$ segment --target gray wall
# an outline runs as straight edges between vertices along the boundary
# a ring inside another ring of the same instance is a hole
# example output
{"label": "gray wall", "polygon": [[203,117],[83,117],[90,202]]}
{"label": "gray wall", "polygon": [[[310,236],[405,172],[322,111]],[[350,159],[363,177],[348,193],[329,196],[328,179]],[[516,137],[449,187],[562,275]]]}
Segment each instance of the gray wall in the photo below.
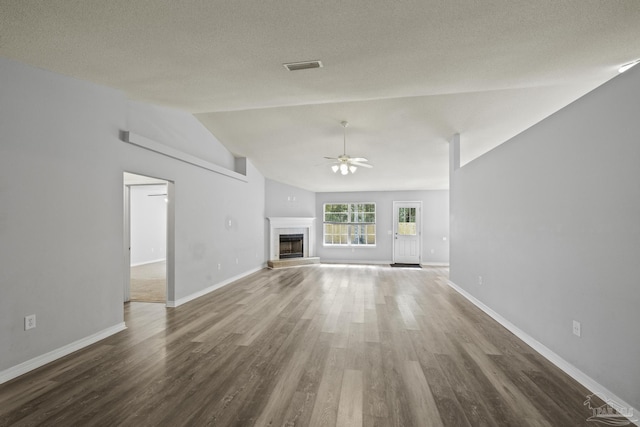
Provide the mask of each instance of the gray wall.
{"label": "gray wall", "polygon": [[[451,280],[525,332],[636,408],[640,407],[640,261],[640,96],[640,66],[614,79],[504,144],[456,171],[451,184]],[[572,335],[573,319],[582,323],[582,338]],[[478,276],[483,276],[483,285],[478,285]]]}
{"label": "gray wall", "polygon": [[[125,171],[172,181],[175,185],[175,300],[179,300],[230,278],[264,265],[267,256],[264,251],[265,179],[247,160],[247,183],[127,144],[120,144],[123,151],[121,166]],[[154,133],[156,141],[194,155],[185,148],[188,141],[194,141],[195,146],[208,145],[217,149],[221,145],[191,114],[155,106],[128,102],[128,130],[144,136]],[[175,143],[172,135],[181,135],[182,140]],[[219,164],[233,167],[233,162],[224,163],[225,157]],[[210,155],[206,160],[214,160]]]}
{"label": "gray wall", "polygon": [[267,258],[269,257],[269,221],[265,218],[274,217],[315,217],[315,194],[316,193],[266,178],[265,183],[265,215],[264,226],[265,240],[263,246],[264,252]]}
{"label": "gray wall", "polygon": [[266,178],[265,203],[266,217],[315,217],[316,213],[316,197],[315,193],[275,181]]}
{"label": "gray wall", "polygon": [[[323,262],[363,262],[390,263],[393,259],[393,235],[389,234],[393,227],[393,201],[422,201],[423,210],[422,223],[422,263],[447,264],[449,260],[449,192],[445,190],[435,190],[433,191],[401,191],[316,193],[317,243],[317,253]],[[334,202],[376,202],[376,247],[328,247],[323,246],[322,222],[323,218],[323,204]]]}
{"label": "gray wall", "polygon": [[[0,349],[0,371],[117,324],[123,321],[123,264],[122,260],[123,222],[122,172],[119,168],[118,130],[125,127],[125,99],[119,92],[22,65],[0,58],[0,158]],[[37,314],[37,329],[23,331],[23,317],[29,314]]]}
{"label": "gray wall", "polygon": [[[221,165],[233,166],[233,158],[191,115],[137,103],[128,103],[120,92],[0,58],[0,162],[0,373],[21,363],[120,324],[123,320],[124,255],[123,244],[123,170],[170,180],[175,183],[175,265],[176,298],[184,297],[264,264],[264,178],[248,163],[248,184],[120,142],[119,131],[127,129]],[[36,313],[37,329],[23,331],[23,316]],[[232,228],[225,227],[227,218],[232,220]]]}

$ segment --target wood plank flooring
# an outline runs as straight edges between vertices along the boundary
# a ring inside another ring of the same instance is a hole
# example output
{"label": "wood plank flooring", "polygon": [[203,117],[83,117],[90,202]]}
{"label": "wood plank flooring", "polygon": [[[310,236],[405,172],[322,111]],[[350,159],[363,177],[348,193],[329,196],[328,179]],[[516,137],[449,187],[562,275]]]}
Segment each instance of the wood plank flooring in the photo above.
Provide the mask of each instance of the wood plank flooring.
{"label": "wood plank flooring", "polygon": [[447,268],[413,270],[376,266],[313,265],[305,267],[261,271],[173,310],[158,304],[132,303],[125,305],[127,330],[0,386],[0,426],[336,426],[569,426],[593,424],[585,420],[592,414],[582,405],[590,391],[578,384],[447,286]]}

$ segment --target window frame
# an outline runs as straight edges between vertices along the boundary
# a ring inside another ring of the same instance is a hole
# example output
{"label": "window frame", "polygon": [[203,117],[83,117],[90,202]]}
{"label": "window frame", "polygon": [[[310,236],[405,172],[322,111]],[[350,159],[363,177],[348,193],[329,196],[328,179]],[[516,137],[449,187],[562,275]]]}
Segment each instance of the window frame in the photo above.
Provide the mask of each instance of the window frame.
{"label": "window frame", "polygon": [[[323,204],[323,225],[322,242],[324,247],[352,247],[373,248],[377,246],[377,204],[374,202],[327,202]],[[343,214],[343,212],[327,212],[327,205],[346,205],[348,209],[344,213],[346,216],[346,221],[326,221],[327,213],[337,215]],[[346,227],[346,232],[338,233],[327,233],[327,225]],[[353,209],[359,205],[373,205],[373,212],[367,212],[363,210]],[[373,226],[373,232],[357,233],[353,231],[358,227],[362,227],[366,230],[369,226]],[[364,236],[365,243],[353,243],[354,236]],[[364,218],[371,215],[373,216],[373,221],[358,221],[358,218]],[[346,243],[335,243],[335,236],[339,236],[341,240],[346,240]],[[368,236],[373,236],[373,243],[366,243]],[[327,236],[332,235],[332,243],[327,243]]]}

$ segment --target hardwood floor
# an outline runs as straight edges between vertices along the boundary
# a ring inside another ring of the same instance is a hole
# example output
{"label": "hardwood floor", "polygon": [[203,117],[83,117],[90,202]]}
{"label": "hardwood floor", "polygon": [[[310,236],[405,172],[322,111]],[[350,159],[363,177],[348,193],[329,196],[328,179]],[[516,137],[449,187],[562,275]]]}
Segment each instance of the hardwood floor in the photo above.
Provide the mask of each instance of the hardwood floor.
{"label": "hardwood floor", "polygon": [[158,304],[132,303],[125,306],[127,330],[0,386],[0,425],[103,426],[252,426],[559,426],[592,425],[585,420],[592,414],[582,405],[590,391],[578,384],[447,286],[447,268],[414,270],[376,266],[317,265],[290,269],[264,270],[172,310]]}

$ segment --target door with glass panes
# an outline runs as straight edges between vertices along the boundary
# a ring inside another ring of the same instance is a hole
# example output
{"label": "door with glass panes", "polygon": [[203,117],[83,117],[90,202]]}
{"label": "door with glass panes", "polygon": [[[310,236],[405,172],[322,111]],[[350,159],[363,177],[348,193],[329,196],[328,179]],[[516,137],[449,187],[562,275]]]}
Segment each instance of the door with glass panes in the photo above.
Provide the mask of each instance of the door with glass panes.
{"label": "door with glass panes", "polygon": [[421,202],[393,202],[394,216],[394,244],[393,259],[394,263],[419,264],[421,257],[421,250],[420,246],[421,234]]}

